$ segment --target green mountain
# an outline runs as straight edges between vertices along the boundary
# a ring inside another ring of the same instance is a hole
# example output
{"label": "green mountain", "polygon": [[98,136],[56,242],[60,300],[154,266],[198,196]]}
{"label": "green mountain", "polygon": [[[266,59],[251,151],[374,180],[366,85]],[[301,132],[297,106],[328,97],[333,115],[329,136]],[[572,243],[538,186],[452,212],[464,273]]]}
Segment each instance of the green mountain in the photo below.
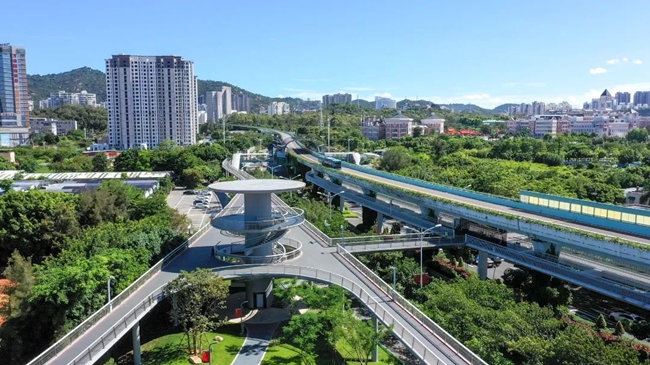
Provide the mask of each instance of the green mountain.
{"label": "green mountain", "polygon": [[[92,69],[88,67],[84,67],[66,72],[56,74],[40,75],[28,75],[28,88],[31,99],[38,107],[38,102],[49,97],[50,93],[54,93],[60,90],[64,90],[68,92],[78,92],[85,90],[90,93],[96,93],[98,103],[106,100],[106,90],[105,73],[101,71]],[[228,86],[232,88],[233,94],[242,93],[246,94],[250,98],[251,104],[251,110],[257,111],[260,105],[266,105],[273,101],[284,101],[294,105],[299,99],[287,98],[272,98],[251,92],[231,84],[222,81],[204,80],[198,79],[198,91],[199,95],[204,95],[208,91],[220,90],[222,86]]]}
{"label": "green mountain", "polygon": [[97,102],[104,101],[106,97],[105,76],[103,72],[86,67],[84,67],[57,74],[39,75],[28,75],[27,77],[29,94],[32,101],[34,101],[35,106],[38,106],[38,102],[48,98],[51,93],[55,93],[61,90],[69,92],[79,92],[85,89],[87,92],[97,94]]}
{"label": "green mountain", "polygon": [[[28,89],[31,98],[37,107],[39,101],[47,98],[50,94],[62,90],[69,92],[78,92],[85,90],[90,93],[96,93],[98,103],[106,100],[105,73],[88,67],[83,67],[59,74],[37,75],[28,75]],[[231,87],[233,95],[242,93],[250,97],[251,112],[257,112],[261,106],[266,106],[273,101],[281,101],[286,102],[295,107],[302,99],[289,97],[281,98],[273,98],[248,91],[239,87],[222,81],[204,80],[198,79],[198,95],[204,95],[209,91],[220,90],[222,86]],[[439,106],[462,112],[470,111],[475,113],[487,115],[499,114],[507,110],[508,106],[516,104],[503,104],[492,110],[482,108],[473,104],[440,104]],[[405,100],[396,103],[400,108],[406,105],[413,106],[423,106],[433,104],[424,100]],[[374,101],[361,100],[353,100],[351,104],[370,109],[374,108]]]}

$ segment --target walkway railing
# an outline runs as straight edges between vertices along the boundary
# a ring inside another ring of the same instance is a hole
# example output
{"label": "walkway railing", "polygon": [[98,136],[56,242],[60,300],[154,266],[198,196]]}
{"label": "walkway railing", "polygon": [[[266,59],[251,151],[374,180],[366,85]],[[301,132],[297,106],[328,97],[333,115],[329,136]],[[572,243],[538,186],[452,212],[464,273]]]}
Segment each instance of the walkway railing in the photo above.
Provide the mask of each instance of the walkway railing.
{"label": "walkway railing", "polygon": [[529,254],[509,248],[498,245],[472,236],[466,236],[467,240],[467,245],[472,248],[491,253],[513,262],[523,265],[559,278],[560,279],[578,284],[598,292],[605,290],[618,296],[636,301],[644,308],[650,309],[650,294],[645,292],[638,292],[602,278],[591,276],[579,270]]}
{"label": "walkway railing", "polygon": [[274,277],[295,277],[317,281],[324,283],[337,285],[346,289],[362,302],[366,304],[370,311],[386,326],[393,326],[393,331],[396,336],[400,338],[403,343],[408,344],[416,355],[423,361],[428,364],[450,364],[441,359],[434,353],[430,350],[416,337],[389,313],[384,309],[382,303],[379,302],[362,287],[353,281],[344,277],[328,271],[308,267],[287,265],[277,266],[258,266],[241,265],[231,268],[222,268],[214,270],[220,275],[225,278],[237,278],[249,276],[259,277],[261,275],[266,275]]}
{"label": "walkway railing", "polygon": [[158,273],[163,267],[182,253],[192,244],[211,228],[210,224],[206,224],[187,240],[178,246],[136,280],[128,287],[117,295],[112,300],[97,311],[47,349],[42,353],[28,363],[28,365],[43,365],[58,355],[63,350],[93,326],[101,320],[110,312],[110,308],[118,306],[145,283],[154,275]]}
{"label": "walkway railing", "polygon": [[259,256],[243,256],[242,254],[247,247],[245,247],[242,242],[231,245],[226,245],[220,248],[215,245],[214,254],[217,259],[232,264],[275,264],[280,263],[297,258],[301,254],[302,244],[300,241],[288,238],[282,238],[276,241],[277,243],[285,248],[285,252],[278,254]]}
{"label": "walkway railing", "polygon": [[[341,246],[337,246],[338,253],[350,264],[372,281],[378,287],[392,297],[395,302],[399,303],[401,307],[417,320],[454,351],[459,354],[471,364],[476,365],[489,365],[466,347],[459,341],[432,320],[425,314],[383,280],[375,273],[367,267],[351,253]],[[430,334],[421,333],[425,336]]]}
{"label": "walkway railing", "polygon": [[63,350],[98,322],[100,321],[111,311],[110,308],[116,307],[126,300],[130,295],[134,293],[152,277],[159,272],[162,268],[181,254],[207,231],[212,228],[209,224],[205,224],[188,239],[179,245],[154,265],[126,288],[117,295],[108,303],[102,307],[47,349],[26,365],[43,365],[57,356]]}
{"label": "walkway railing", "polygon": [[287,229],[301,224],[305,221],[304,214],[304,210],[297,208],[275,206],[275,210],[269,219],[255,220],[247,221],[245,215],[240,211],[239,207],[220,210],[221,214],[212,220],[212,225],[217,228],[229,231],[239,232],[262,231],[271,231],[281,229]]}

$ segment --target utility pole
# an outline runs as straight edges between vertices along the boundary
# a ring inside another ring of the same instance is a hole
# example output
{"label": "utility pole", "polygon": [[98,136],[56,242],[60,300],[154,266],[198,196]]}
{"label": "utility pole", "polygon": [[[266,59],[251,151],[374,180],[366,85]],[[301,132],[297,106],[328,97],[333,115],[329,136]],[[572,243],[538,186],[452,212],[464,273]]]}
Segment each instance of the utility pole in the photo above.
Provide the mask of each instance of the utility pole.
{"label": "utility pole", "polygon": [[331,122],[331,118],[328,118],[327,125],[327,137],[328,141],[327,146],[327,152],[329,152],[330,148],[330,132]]}
{"label": "utility pole", "polygon": [[320,108],[320,114],[319,125],[319,129],[322,129],[323,127],[323,110],[322,103],[321,101]]}
{"label": "utility pole", "polygon": [[225,125],[227,117],[227,115],[224,115],[223,119],[222,117],[223,139],[223,145],[225,148],[226,142],[226,130]]}

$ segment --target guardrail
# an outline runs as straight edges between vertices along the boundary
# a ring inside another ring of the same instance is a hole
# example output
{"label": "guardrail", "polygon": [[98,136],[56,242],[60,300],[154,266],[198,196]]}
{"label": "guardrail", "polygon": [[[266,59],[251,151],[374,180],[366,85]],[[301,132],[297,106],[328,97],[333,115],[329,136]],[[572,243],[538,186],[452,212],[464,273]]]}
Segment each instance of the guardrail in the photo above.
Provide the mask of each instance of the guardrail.
{"label": "guardrail", "polygon": [[201,236],[211,228],[210,224],[206,224],[187,240],[183,242],[143,274],[124,290],[118,294],[108,303],[101,308],[64,336],[38,356],[29,362],[28,365],[43,365],[55,357],[64,349],[82,335],[90,328],[105,317],[111,311],[110,308],[118,306],[165,266],[183,252]]}
{"label": "guardrail", "polygon": [[345,288],[362,302],[366,304],[370,311],[386,326],[393,326],[393,333],[400,338],[403,343],[408,344],[416,355],[418,357],[427,364],[437,365],[448,364],[431,351],[416,337],[389,313],[383,307],[380,303],[361,286],[351,280],[328,271],[308,267],[287,265],[277,266],[254,266],[242,265],[237,267],[220,269],[214,270],[225,278],[236,278],[250,276],[258,277],[261,275],[267,275],[275,277],[297,277],[339,286]]}
{"label": "guardrail", "polygon": [[[473,365],[489,365],[443,329],[411,303],[397,292],[392,290],[392,287],[387,284],[378,276],[364,265],[349,252],[339,245],[336,245],[337,249],[339,253],[344,252],[341,256],[345,258],[347,262],[363,273],[383,291],[390,294],[405,310],[429,329],[454,351]],[[303,227],[307,227],[313,234],[331,246],[333,239],[325,234],[307,220],[305,220]],[[275,196],[272,198],[278,205],[285,204],[279,197]],[[249,175],[240,174],[243,179],[254,178]],[[421,346],[427,351],[425,345]],[[228,168],[233,169],[229,165]],[[426,336],[430,334],[422,334]],[[399,333],[395,332],[399,336]]]}
{"label": "guardrail", "polygon": [[361,272],[383,291],[390,295],[394,301],[398,303],[413,317],[417,320],[454,351],[464,358],[469,363],[475,365],[489,365],[466,347],[462,343],[452,336],[404,297],[383,280],[375,273],[367,267],[346,249],[339,245],[337,248],[338,253],[351,265]]}
{"label": "guardrail", "polygon": [[253,220],[249,221],[245,220],[244,214],[237,208],[230,208],[221,210],[222,215],[214,218],[212,222],[213,226],[220,229],[237,232],[258,231],[264,231],[282,229],[287,229],[301,224],[304,220],[304,210],[297,208],[290,208],[286,209],[271,214],[271,219]]}
{"label": "guardrail", "polygon": [[623,287],[608,281],[602,278],[590,276],[570,267],[515,250],[498,245],[492,243],[472,236],[466,236],[466,243],[470,247],[491,253],[506,259],[546,273],[557,277],[563,280],[573,282],[599,292],[605,290],[611,293],[618,295],[622,298],[627,298],[635,301],[641,304],[645,309],[650,309],[650,294],[646,293],[640,293]]}
{"label": "guardrail", "polygon": [[[288,238],[283,238],[277,241],[279,245],[283,246],[286,251],[280,254],[275,254],[263,256],[244,256],[240,254],[231,252],[235,249],[231,245],[225,246],[219,249],[215,245],[214,255],[218,260],[233,264],[275,264],[280,263],[297,258],[301,254],[302,244],[300,241]],[[286,250],[287,247],[291,248],[290,250]],[[242,247],[244,250],[246,247]]]}

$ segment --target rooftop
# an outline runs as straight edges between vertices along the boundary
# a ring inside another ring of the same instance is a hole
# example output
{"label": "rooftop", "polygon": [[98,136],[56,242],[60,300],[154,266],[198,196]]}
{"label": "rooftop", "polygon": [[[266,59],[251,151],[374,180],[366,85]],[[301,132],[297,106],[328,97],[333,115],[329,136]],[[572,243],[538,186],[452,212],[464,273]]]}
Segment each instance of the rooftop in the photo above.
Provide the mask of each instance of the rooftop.
{"label": "rooftop", "polygon": [[305,183],[298,181],[279,179],[259,179],[255,180],[246,180],[222,182],[216,183],[209,185],[209,188],[217,192],[232,193],[276,193],[297,190],[305,187]]}

